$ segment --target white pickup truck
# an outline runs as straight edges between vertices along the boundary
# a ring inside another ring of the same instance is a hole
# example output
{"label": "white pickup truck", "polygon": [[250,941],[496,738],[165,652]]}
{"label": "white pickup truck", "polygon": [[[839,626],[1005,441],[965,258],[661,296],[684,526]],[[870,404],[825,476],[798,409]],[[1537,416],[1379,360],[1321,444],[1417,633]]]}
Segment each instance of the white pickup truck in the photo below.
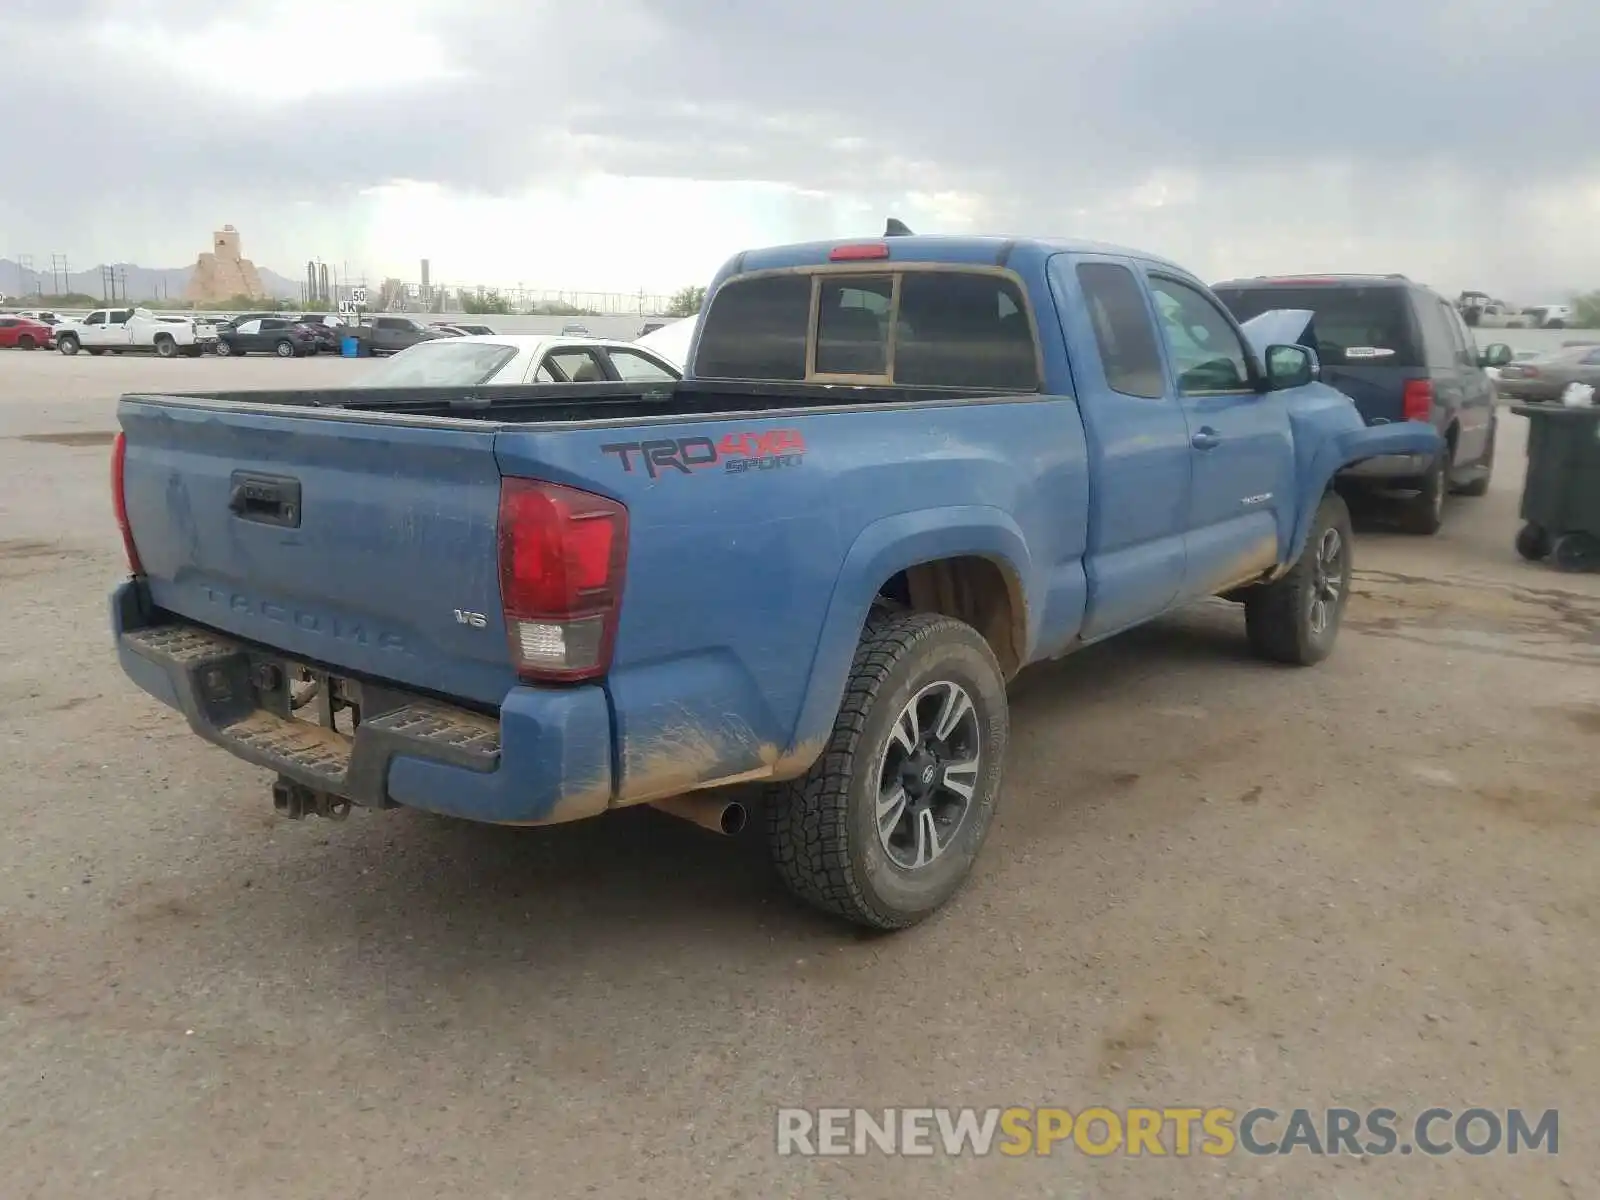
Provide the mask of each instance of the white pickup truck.
{"label": "white pickup truck", "polygon": [[66,321],[56,327],[56,344],[62,355],[75,355],[81,348],[94,356],[108,351],[112,353],[153,353],[161,357],[198,356],[203,352],[204,336],[193,317],[158,314],[142,308],[110,308],[93,311],[80,321]]}

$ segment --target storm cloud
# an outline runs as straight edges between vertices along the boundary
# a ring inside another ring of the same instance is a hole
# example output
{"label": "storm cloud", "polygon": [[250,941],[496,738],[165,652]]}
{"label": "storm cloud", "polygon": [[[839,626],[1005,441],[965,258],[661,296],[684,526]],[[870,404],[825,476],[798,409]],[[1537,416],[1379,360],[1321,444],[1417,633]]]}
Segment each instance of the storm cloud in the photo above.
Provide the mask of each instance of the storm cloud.
{"label": "storm cloud", "polygon": [[[1600,144],[1592,135],[1594,46],[1600,43],[1600,7],[1589,0],[1348,0],[1292,3],[1275,0],[1012,0],[983,6],[936,0],[730,5],[703,0],[594,0],[584,5],[466,0],[261,8],[170,0],[10,0],[4,89],[54,131],[0,167],[0,221],[13,247],[171,259],[226,213],[260,223],[273,205],[309,207],[324,224],[361,221],[351,197],[400,179],[436,184],[462,195],[509,196],[590,173],[710,181],[766,181],[866,210],[934,213],[950,228],[1097,237],[1148,246],[1215,274],[1262,270],[1408,270],[1442,286],[1485,286],[1527,298],[1600,283]],[[841,206],[820,203],[806,220],[825,225]]]}

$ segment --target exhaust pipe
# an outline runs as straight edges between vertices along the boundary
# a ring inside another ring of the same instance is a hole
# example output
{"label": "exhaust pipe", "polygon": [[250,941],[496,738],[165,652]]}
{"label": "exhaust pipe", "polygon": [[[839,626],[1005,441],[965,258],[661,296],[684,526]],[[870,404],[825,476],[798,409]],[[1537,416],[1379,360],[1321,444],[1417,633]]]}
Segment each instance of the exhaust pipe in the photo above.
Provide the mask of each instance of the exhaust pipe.
{"label": "exhaust pipe", "polygon": [[721,799],[711,796],[680,796],[651,802],[652,807],[716,833],[728,836],[738,835],[747,823],[748,814],[744,805],[736,801]]}

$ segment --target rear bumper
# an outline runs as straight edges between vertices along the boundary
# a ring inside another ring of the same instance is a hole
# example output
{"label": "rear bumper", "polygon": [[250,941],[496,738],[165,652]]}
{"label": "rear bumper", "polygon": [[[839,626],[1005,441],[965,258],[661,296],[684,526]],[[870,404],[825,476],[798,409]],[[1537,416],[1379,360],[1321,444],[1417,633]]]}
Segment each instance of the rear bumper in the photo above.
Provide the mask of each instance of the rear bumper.
{"label": "rear bumper", "polygon": [[244,643],[154,609],[140,580],[129,580],[112,593],[112,624],[121,669],[144,691],[183,714],[195,734],[243,759],[319,791],[371,808],[406,806],[476,821],[507,824],[552,824],[596,815],[610,806],[613,793],[610,714],[604,691],[597,686],[558,689],[512,688],[496,719],[419,694],[361,680],[364,711],[353,738],[289,716],[258,684],[260,666],[286,661],[270,648]]}

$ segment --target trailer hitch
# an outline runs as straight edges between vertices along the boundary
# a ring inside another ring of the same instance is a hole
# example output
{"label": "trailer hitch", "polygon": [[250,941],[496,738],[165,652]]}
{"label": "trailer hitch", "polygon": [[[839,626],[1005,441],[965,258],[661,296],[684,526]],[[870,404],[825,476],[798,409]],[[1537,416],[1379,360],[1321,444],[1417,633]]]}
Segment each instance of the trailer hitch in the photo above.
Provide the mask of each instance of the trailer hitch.
{"label": "trailer hitch", "polygon": [[313,815],[336,821],[343,821],[349,814],[353,803],[348,799],[312,789],[294,780],[281,776],[271,785],[274,808],[280,815],[293,820],[299,820],[309,815]]}

